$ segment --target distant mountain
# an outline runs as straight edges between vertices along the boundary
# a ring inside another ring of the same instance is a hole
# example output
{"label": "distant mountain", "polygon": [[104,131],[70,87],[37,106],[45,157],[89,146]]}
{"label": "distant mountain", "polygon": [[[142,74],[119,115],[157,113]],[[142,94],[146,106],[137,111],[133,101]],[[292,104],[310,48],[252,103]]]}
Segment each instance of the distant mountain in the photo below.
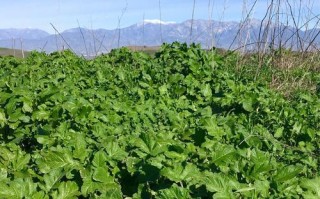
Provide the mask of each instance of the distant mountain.
{"label": "distant mountain", "polygon": [[[21,46],[26,50],[37,50],[51,52],[58,50],[70,48],[78,54],[91,56],[97,54],[107,52],[111,49],[123,46],[155,46],[160,45],[165,42],[170,43],[175,41],[191,43],[191,42],[200,43],[203,48],[211,48],[212,46],[229,49],[234,49],[246,46],[247,50],[255,49],[264,44],[263,42],[273,42],[289,48],[296,49],[307,48],[309,43],[313,40],[314,47],[320,47],[320,38],[318,35],[319,29],[313,29],[305,31],[299,30],[289,26],[269,24],[265,23],[261,24],[261,21],[254,19],[245,23],[233,22],[225,22],[209,20],[188,20],[181,23],[168,22],[164,22],[157,20],[148,20],[119,29],[108,30],[104,29],[97,29],[93,30],[82,28],[75,28],[66,30],[58,34],[53,35],[37,29],[0,29],[0,47],[12,48],[14,43],[16,48]],[[262,41],[262,43],[257,43],[257,41]]]}
{"label": "distant mountain", "polygon": [[44,38],[49,36],[50,34],[42,30],[38,29],[28,29],[30,28],[22,29],[16,29],[10,28],[12,29],[0,29],[0,40],[21,39],[39,39]]}

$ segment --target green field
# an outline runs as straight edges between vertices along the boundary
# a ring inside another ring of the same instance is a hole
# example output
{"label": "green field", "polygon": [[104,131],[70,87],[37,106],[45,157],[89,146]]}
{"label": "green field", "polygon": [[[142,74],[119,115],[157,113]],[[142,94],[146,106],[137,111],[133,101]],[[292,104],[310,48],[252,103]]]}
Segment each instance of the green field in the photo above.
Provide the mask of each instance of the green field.
{"label": "green field", "polygon": [[[175,199],[198,198],[320,198],[320,101],[318,87],[320,78],[318,68],[310,62],[313,67],[308,67],[295,61],[296,67],[281,68],[275,56],[267,57],[261,61],[254,53],[245,57],[236,53],[221,55],[215,51],[206,51],[195,45],[174,43],[164,45],[152,56],[142,52],[133,52],[126,48],[117,49],[88,61],[67,51],[49,54],[33,52],[25,59],[0,56],[0,198],[31,198],[35,199],[50,198],[152,198]],[[296,55],[289,52],[285,58]],[[314,64],[320,63],[313,57]]]}

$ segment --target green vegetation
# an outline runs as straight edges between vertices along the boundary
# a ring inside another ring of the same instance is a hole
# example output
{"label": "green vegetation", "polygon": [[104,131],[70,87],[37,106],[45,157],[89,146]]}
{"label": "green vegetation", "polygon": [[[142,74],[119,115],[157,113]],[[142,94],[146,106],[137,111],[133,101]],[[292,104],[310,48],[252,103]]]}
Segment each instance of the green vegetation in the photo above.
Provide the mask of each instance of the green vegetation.
{"label": "green vegetation", "polygon": [[[256,61],[252,54],[252,62],[241,62],[241,67],[237,67],[239,55],[233,54],[224,57],[212,52],[201,50],[199,46],[174,43],[163,45],[153,57],[141,52],[132,52],[125,48],[114,50],[109,54],[100,56],[92,60],[86,60],[75,55],[68,51],[47,54],[34,52],[26,59],[16,59],[12,57],[0,57],[0,198],[114,198],[231,198],[319,198],[320,170],[320,99],[315,90],[294,90],[288,96],[270,86],[270,75],[277,69],[262,64],[259,68],[253,66]],[[316,85],[318,72],[306,77],[310,83]]]}

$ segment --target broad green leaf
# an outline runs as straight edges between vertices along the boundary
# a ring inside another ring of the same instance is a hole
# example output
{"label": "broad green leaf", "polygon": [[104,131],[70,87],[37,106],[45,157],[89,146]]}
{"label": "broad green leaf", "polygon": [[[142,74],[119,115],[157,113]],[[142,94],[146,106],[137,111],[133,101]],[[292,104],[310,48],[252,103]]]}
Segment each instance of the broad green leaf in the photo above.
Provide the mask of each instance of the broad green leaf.
{"label": "broad green leaf", "polygon": [[168,92],[167,87],[167,85],[163,85],[159,87],[159,89],[160,95],[164,95]]}
{"label": "broad green leaf", "polygon": [[313,179],[303,179],[301,182],[300,186],[308,191],[305,192],[307,193],[302,194],[304,195],[304,198],[312,198],[317,199],[315,198],[320,198],[320,177],[317,177]]}
{"label": "broad green leaf", "polygon": [[142,161],[138,158],[134,157],[128,157],[125,162],[127,170],[130,174],[135,174],[133,173],[137,172],[138,169],[136,165],[140,163],[138,162]]}
{"label": "broad green leaf", "polygon": [[32,115],[33,120],[37,120],[41,121],[46,120],[50,117],[50,113],[48,111],[42,110],[37,110],[39,111],[34,111]]}
{"label": "broad green leaf", "polygon": [[112,183],[114,182],[114,178],[109,174],[108,169],[107,167],[99,167],[95,169],[93,175],[93,179],[96,181],[108,184],[108,183]]}
{"label": "broad green leaf", "polygon": [[30,160],[30,155],[28,154],[23,153],[20,151],[18,152],[17,150],[16,154],[15,159],[12,163],[13,169],[17,171],[19,171],[28,167],[28,164]]}
{"label": "broad green leaf", "polygon": [[19,179],[15,179],[13,182],[13,185],[10,186],[15,186],[17,188],[21,187],[21,188],[23,191],[24,196],[28,198],[29,197],[33,196],[33,194],[37,193],[38,184],[33,181],[32,178],[23,178],[25,179],[20,178]]}
{"label": "broad green leaf", "polygon": [[6,181],[7,179],[8,174],[7,169],[3,168],[0,168],[0,182]]}
{"label": "broad green leaf", "polygon": [[115,182],[107,183],[96,182],[92,180],[90,179],[92,178],[85,178],[84,177],[83,182],[81,189],[81,194],[82,194],[86,197],[95,195],[96,191],[98,191],[101,193],[102,197],[109,198],[120,198],[118,199],[122,198],[122,196],[120,188]]}
{"label": "broad green leaf", "polygon": [[291,179],[297,177],[298,174],[303,171],[303,166],[300,166],[290,165],[288,166],[287,166],[280,168],[277,169],[277,174],[275,176],[275,180],[276,182],[281,183]]}
{"label": "broad green leaf", "polygon": [[31,119],[29,116],[23,115],[20,117],[19,116],[19,120],[25,123],[29,123]]}
{"label": "broad green leaf", "polygon": [[26,198],[32,198],[30,197],[37,193],[37,184],[33,182],[30,178],[22,179],[23,178],[18,178],[11,181],[5,182],[0,182],[0,198],[11,198],[15,199]]}
{"label": "broad green leaf", "polygon": [[140,81],[139,84],[142,88],[146,89],[147,88],[151,86],[147,83]]}
{"label": "broad green leaf", "polygon": [[3,104],[1,105],[5,104],[5,103],[12,95],[12,93],[0,92],[0,104]]}
{"label": "broad green leaf", "polygon": [[32,106],[32,102],[25,100],[24,99],[23,104],[22,111],[26,113],[28,112],[31,113],[33,111]]}
{"label": "broad green leaf", "polygon": [[57,191],[53,192],[52,197],[58,199],[74,199],[78,198],[79,192],[78,187],[76,183],[77,182],[66,181],[68,182],[61,182],[59,186]]}
{"label": "broad green leaf", "polygon": [[94,193],[97,188],[98,190],[99,186],[97,186],[98,183],[93,181],[89,178],[87,178],[83,180],[83,183],[81,189],[81,193],[85,196],[86,196],[91,193]]}
{"label": "broad green leaf", "polygon": [[42,191],[38,192],[37,192],[33,194],[30,198],[31,199],[49,199],[49,196],[47,195]]}
{"label": "broad green leaf", "polygon": [[125,159],[127,157],[127,153],[123,149],[119,147],[119,144],[113,141],[112,142],[108,142],[105,147],[106,152],[107,152],[108,157],[114,160],[118,160],[119,161]]}
{"label": "broad green leaf", "polygon": [[106,153],[103,151],[101,150],[97,152],[94,155],[94,157],[92,163],[95,167],[99,168],[100,167],[104,167],[106,164],[107,156],[106,158]]}
{"label": "broad green leaf", "polygon": [[70,151],[66,150],[61,150],[61,149],[58,151],[50,151],[46,153],[42,154],[42,158],[37,159],[38,167],[39,165],[39,170],[43,173],[48,173],[52,171],[54,169],[64,168],[66,169],[77,168],[79,165],[77,161],[73,159],[72,155],[71,155]]}
{"label": "broad green leaf", "polygon": [[30,154],[27,154],[19,149],[16,145],[12,145],[11,147],[1,147],[0,145],[0,169],[2,165],[7,168],[12,166],[12,169],[15,171],[19,171],[24,170],[28,168],[28,164],[30,160]]}
{"label": "broad green leaf", "polygon": [[65,174],[62,169],[55,169],[53,170],[49,173],[44,175],[43,179],[45,183],[44,187],[47,192],[51,191],[52,188],[57,184],[58,184],[61,179],[64,175]]}
{"label": "broad green leaf", "polygon": [[274,135],[275,138],[279,138],[282,137],[284,128],[282,127],[281,127],[277,129]]}
{"label": "broad green leaf", "polygon": [[237,189],[237,191],[235,192],[240,193],[250,192],[256,189],[253,187],[246,187],[244,188]]}
{"label": "broad green leaf", "polygon": [[199,69],[201,66],[198,61],[197,61],[193,59],[189,59],[188,62],[190,68],[193,73],[198,73],[199,71]]}
{"label": "broad green leaf", "polygon": [[302,94],[304,93],[300,94],[299,98],[300,97],[302,99],[306,100],[308,102],[312,102],[313,100],[312,95],[308,94]]}
{"label": "broad green leaf", "polygon": [[212,115],[212,108],[209,106],[206,107],[201,110],[201,115],[205,117],[211,117]]}
{"label": "broad green leaf", "polygon": [[75,148],[73,152],[73,157],[76,158],[80,159],[81,163],[82,162],[87,158],[88,154],[88,153],[85,137],[81,135],[75,135],[74,139],[75,143]]}
{"label": "broad green leaf", "polygon": [[298,134],[298,132],[299,134],[302,128],[302,124],[299,122],[295,122],[295,123],[293,127],[293,131]]}
{"label": "broad green leaf", "polygon": [[69,100],[71,101],[68,101],[63,104],[63,108],[73,114],[77,114],[76,113],[78,109],[78,106],[76,102],[73,100]]}
{"label": "broad green leaf", "polygon": [[8,168],[14,160],[16,156],[14,152],[11,151],[15,149],[13,149],[12,150],[10,146],[1,146],[0,144],[0,163],[1,167],[6,168]]}
{"label": "broad green leaf", "polygon": [[160,173],[162,175],[175,182],[180,182],[184,180],[192,180],[192,178],[195,178],[198,172],[198,170],[195,165],[191,164],[187,164],[186,166],[183,166],[179,164],[173,166],[173,168],[167,167],[163,168]]}
{"label": "broad green leaf", "polygon": [[110,199],[123,199],[123,196],[121,190],[119,186],[118,187],[114,186],[109,186],[106,191],[104,195],[105,195],[105,198]]}
{"label": "broad green leaf", "polygon": [[81,106],[79,109],[78,107],[77,118],[80,118],[80,122],[85,122],[92,110],[92,107],[90,106]]}
{"label": "broad green leaf", "polygon": [[143,133],[140,138],[136,139],[135,143],[134,144],[142,151],[153,156],[155,156],[165,151],[167,148],[163,143],[158,140],[156,136],[152,135],[150,134],[152,133]]}
{"label": "broad green leaf", "polygon": [[180,162],[182,162],[187,159],[187,155],[182,153],[178,153],[174,151],[168,151],[164,153],[166,157],[176,160]]}
{"label": "broad green leaf", "polygon": [[37,137],[36,135],[37,142],[44,145],[50,146],[56,141],[50,137],[46,135],[42,136],[43,135],[38,135]]}
{"label": "broad green leaf", "polygon": [[5,182],[0,182],[0,188],[1,186],[0,193],[0,198],[6,198],[19,199],[23,197],[24,196],[19,194],[21,194],[21,189],[16,190],[11,187]]}
{"label": "broad green leaf", "polygon": [[231,191],[226,191],[228,190],[224,191],[218,192],[213,195],[213,198],[218,199],[235,199],[237,198],[233,192]]}
{"label": "broad green leaf", "polygon": [[234,179],[233,179],[226,175],[221,173],[214,173],[206,172],[205,171],[204,176],[202,179],[203,184],[207,187],[208,191],[213,192],[222,193],[220,194],[225,194],[232,191],[236,191],[242,188],[239,182]]}
{"label": "broad green leaf", "polygon": [[80,170],[80,173],[83,183],[81,187],[81,193],[85,196],[86,196],[91,193],[93,193],[96,189],[97,185],[95,184],[101,184],[103,183],[94,182],[92,179],[92,173],[91,169],[86,169],[84,168]]}
{"label": "broad green leaf", "polygon": [[212,158],[212,162],[216,164],[217,165],[226,166],[230,163],[234,162],[236,152],[232,145],[223,145],[218,147],[217,147],[215,151],[211,152],[213,153]]}
{"label": "broad green leaf", "polygon": [[7,120],[3,109],[0,108],[0,128],[4,127],[7,123]]}
{"label": "broad green leaf", "polygon": [[245,99],[242,103],[243,107],[246,111],[251,112],[254,110],[252,104],[253,106],[252,101],[249,97],[249,99]]}
{"label": "broad green leaf", "polygon": [[253,164],[253,169],[250,169],[251,172],[248,174],[254,179],[260,179],[259,176],[263,176],[264,175],[272,170],[273,166],[272,162],[270,162],[270,158],[268,153],[265,153],[261,151],[257,150],[251,150],[250,153],[251,153],[250,158],[250,163],[251,161],[254,165]]}
{"label": "broad green leaf", "polygon": [[260,181],[262,180],[256,180],[254,183],[254,187],[256,191],[261,197],[265,197],[266,198],[270,196],[270,191],[269,193],[270,187],[270,182],[266,180]]}
{"label": "broad green leaf", "polygon": [[203,96],[207,98],[212,97],[212,92],[211,88],[209,84],[206,84],[201,86],[201,91],[203,95]]}
{"label": "broad green leaf", "polygon": [[161,190],[160,191],[159,196],[156,198],[163,199],[186,199],[191,198],[190,193],[189,195],[189,190],[181,187],[179,187],[175,184],[169,188]]}
{"label": "broad green leaf", "polygon": [[19,119],[25,115],[22,113],[20,108],[17,108],[14,113],[9,114],[9,119],[8,117],[9,122],[17,122],[19,120],[21,120]]}
{"label": "broad green leaf", "polygon": [[216,118],[212,116],[213,117],[207,118],[205,119],[204,126],[210,136],[216,137],[218,139],[220,138],[227,133],[223,128],[219,126]]}
{"label": "broad green leaf", "polygon": [[20,199],[24,197],[24,195],[23,190],[21,186],[17,186],[17,184],[13,185],[13,183],[10,183],[9,185],[4,182],[0,183],[0,188],[1,186],[0,193],[0,198],[5,198],[16,199]]}
{"label": "broad green leaf", "polygon": [[10,115],[14,113],[17,107],[16,104],[18,103],[19,99],[15,98],[12,97],[12,99],[11,97],[5,107],[7,114]]}

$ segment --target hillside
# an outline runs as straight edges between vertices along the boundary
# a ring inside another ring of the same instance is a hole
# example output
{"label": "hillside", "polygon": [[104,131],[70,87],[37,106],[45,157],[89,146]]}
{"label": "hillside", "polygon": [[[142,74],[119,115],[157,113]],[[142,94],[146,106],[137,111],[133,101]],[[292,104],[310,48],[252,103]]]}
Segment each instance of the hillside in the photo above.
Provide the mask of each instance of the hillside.
{"label": "hillside", "polygon": [[0,56],[11,56],[23,58],[21,57],[26,57],[30,54],[29,53],[28,51],[24,51],[22,54],[22,51],[18,49],[1,48],[0,49]]}

